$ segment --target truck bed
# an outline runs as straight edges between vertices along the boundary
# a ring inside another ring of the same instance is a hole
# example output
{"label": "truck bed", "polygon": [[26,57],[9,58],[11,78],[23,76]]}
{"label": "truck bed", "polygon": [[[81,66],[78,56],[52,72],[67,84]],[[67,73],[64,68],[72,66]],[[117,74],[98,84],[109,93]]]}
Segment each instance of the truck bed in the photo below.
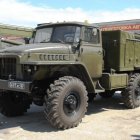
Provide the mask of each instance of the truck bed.
{"label": "truck bed", "polygon": [[103,48],[105,52],[104,59],[104,69],[105,71],[109,71],[112,69],[119,72],[120,71],[132,71],[136,69],[140,69],[140,40],[135,38],[135,35],[132,33],[127,32],[118,30],[116,31],[102,31],[102,36]]}

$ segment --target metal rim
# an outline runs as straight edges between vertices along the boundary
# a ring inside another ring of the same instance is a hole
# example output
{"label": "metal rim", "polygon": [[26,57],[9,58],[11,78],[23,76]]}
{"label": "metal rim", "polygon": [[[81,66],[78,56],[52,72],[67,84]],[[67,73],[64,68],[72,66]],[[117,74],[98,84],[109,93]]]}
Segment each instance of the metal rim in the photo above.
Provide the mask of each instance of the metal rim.
{"label": "metal rim", "polygon": [[72,116],[76,114],[78,111],[80,107],[81,101],[80,102],[80,97],[78,93],[79,92],[74,91],[70,91],[64,99],[63,104],[64,113],[68,116]]}

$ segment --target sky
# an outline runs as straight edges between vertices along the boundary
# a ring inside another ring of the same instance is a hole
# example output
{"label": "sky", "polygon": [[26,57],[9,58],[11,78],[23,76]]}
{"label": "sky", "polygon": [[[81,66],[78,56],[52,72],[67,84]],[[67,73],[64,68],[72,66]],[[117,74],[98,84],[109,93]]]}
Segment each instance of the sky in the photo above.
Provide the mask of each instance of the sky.
{"label": "sky", "polygon": [[37,24],[42,23],[56,22],[69,21],[78,21],[83,22],[86,20],[90,23],[105,22],[122,20],[139,19],[140,19],[140,0],[0,0],[0,23],[7,24],[30,27],[35,27]]}

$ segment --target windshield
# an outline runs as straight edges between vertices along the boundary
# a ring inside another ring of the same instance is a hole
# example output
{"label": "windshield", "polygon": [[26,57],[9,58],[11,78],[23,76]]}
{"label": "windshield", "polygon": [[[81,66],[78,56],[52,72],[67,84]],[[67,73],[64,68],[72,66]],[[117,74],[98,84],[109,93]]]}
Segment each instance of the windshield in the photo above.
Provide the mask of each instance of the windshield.
{"label": "windshield", "polygon": [[80,37],[80,27],[76,26],[70,26],[66,25],[68,26],[60,26],[48,27],[40,29],[37,29],[35,38],[34,42],[37,43],[49,42],[58,43],[58,42],[65,43],[75,43],[79,41]]}

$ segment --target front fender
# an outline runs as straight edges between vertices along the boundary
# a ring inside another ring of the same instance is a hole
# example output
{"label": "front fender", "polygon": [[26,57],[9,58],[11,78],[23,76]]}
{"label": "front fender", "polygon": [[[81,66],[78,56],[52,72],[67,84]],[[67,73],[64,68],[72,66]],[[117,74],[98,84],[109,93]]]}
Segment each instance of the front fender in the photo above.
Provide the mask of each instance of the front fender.
{"label": "front fender", "polygon": [[83,64],[65,64],[63,65],[49,65],[43,66],[45,65],[40,66],[39,70],[34,74],[34,80],[40,80],[49,79],[53,77],[53,79],[58,79],[59,77],[66,76],[73,76],[79,78],[81,80],[82,80],[86,87],[88,92],[91,93],[95,93],[95,87],[94,83],[89,74],[87,69],[86,68]]}
{"label": "front fender", "polygon": [[93,80],[92,80],[90,75],[88,71],[84,65],[83,64],[79,64],[75,67],[77,67],[79,72],[81,76],[79,77],[84,83],[86,87],[88,92],[91,93],[95,93],[95,86]]}

